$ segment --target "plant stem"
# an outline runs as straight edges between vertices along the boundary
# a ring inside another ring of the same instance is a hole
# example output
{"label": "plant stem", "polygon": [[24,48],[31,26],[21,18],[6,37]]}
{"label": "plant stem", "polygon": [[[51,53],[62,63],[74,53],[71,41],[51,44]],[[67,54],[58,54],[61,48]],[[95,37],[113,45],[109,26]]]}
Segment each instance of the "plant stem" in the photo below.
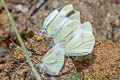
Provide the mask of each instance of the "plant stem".
{"label": "plant stem", "polygon": [[8,9],[4,0],[1,0],[2,3],[6,11],[11,22],[13,28],[20,43],[21,47],[23,51],[27,61],[31,68],[33,72],[33,73],[37,80],[41,80],[41,77],[37,72],[33,64],[32,63],[31,59],[28,54],[23,42],[21,37],[20,36],[16,26],[12,17]]}
{"label": "plant stem", "polygon": [[0,38],[5,38],[5,39],[9,37],[5,36],[2,36],[1,34]]}

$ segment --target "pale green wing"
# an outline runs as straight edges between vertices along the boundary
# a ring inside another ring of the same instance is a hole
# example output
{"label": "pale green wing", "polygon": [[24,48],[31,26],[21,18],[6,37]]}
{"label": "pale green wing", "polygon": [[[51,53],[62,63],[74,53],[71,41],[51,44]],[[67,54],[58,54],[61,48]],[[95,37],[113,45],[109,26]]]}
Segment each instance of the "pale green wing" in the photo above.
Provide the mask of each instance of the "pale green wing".
{"label": "pale green wing", "polygon": [[80,24],[81,23],[80,16],[80,12],[78,11],[74,11],[76,12],[72,14],[69,18],[73,20],[75,19],[79,20]]}
{"label": "pale green wing", "polygon": [[46,72],[51,75],[58,75],[63,66],[64,62],[64,58],[65,52],[61,49],[60,45],[57,45],[55,46],[48,51],[46,55],[45,53],[45,55],[41,61],[40,62],[40,67]]}
{"label": "pale green wing", "polygon": [[80,25],[80,27],[81,29],[88,30],[92,32],[92,24],[90,22],[86,22]]}
{"label": "pale green wing", "polygon": [[[73,8],[72,4],[70,4],[66,6],[61,10],[59,10],[59,8],[56,9],[48,15],[43,23],[43,28],[47,28],[48,24],[50,24],[55,17],[56,17],[59,12],[60,11],[61,11],[60,14],[63,10],[63,12],[67,10],[69,9],[67,8],[72,9],[73,9]],[[61,8],[60,7],[60,9],[61,9]]]}
{"label": "pale green wing", "polygon": [[43,25],[40,30],[40,32],[42,32],[47,38],[48,35],[46,29],[47,31],[47,27],[57,15],[59,13],[57,9],[55,10],[47,16],[47,17],[43,23]]}
{"label": "pale green wing", "polygon": [[78,28],[81,23],[80,20],[80,12],[78,11],[76,11],[71,15],[68,17],[72,20],[66,21],[68,20],[64,21],[64,24],[59,26],[61,26],[61,28],[57,28],[53,38],[54,42],[54,44],[57,44],[59,42],[65,40],[63,41],[68,41],[66,40],[72,37],[70,37],[72,32],[77,28]]}
{"label": "pale green wing", "polygon": [[70,9],[70,11],[73,10],[73,5],[71,4],[69,4],[65,6],[61,9],[60,13],[69,11]]}
{"label": "pale green wing", "polygon": [[47,16],[43,23],[43,24],[42,28],[46,29],[48,25],[49,24],[50,24],[55,17],[56,17],[59,12],[57,9],[55,10]]}
{"label": "pale green wing", "polygon": [[44,32],[47,37],[52,37],[55,32],[57,27],[61,24],[63,24],[60,22],[63,22],[65,17],[69,17],[71,19],[76,19],[80,21],[80,12],[78,11],[74,11],[73,8],[72,4],[70,4],[66,6],[62,8],[61,7],[59,11],[59,9],[54,10],[45,20],[43,24],[43,28],[42,26],[41,31],[43,34]]}
{"label": "pale green wing", "polygon": [[[94,36],[91,36],[92,34],[88,32],[87,33],[83,33],[83,35],[80,35],[75,37],[70,41],[66,47],[66,49],[67,55],[72,56],[77,56],[88,55],[86,54],[91,53],[94,47],[94,42],[95,44],[94,38],[91,38]],[[86,38],[86,41],[85,39],[81,39],[84,38]],[[82,38],[80,38],[81,36]],[[86,35],[87,35],[87,36],[86,37]]]}
{"label": "pale green wing", "polygon": [[67,24],[63,25],[63,27],[61,29],[56,32],[54,38],[53,37],[54,43],[55,44],[56,44],[62,41],[68,42],[67,41],[71,38],[71,34],[78,28],[79,28],[80,24],[80,21],[78,20],[72,20],[68,22],[64,22]]}
{"label": "pale green wing", "polygon": [[[56,30],[60,24],[63,24],[61,22],[66,21],[64,20],[66,18],[62,15],[61,17],[60,16],[59,17],[55,19],[55,21],[49,25],[49,27],[48,27],[48,34],[49,32],[53,32],[51,34],[54,34],[56,32]],[[79,11],[75,11],[76,12],[70,15],[68,18],[72,20],[78,20],[79,21],[79,23],[82,23],[80,22],[80,14]],[[53,25],[56,25],[56,26],[53,26]],[[54,28],[51,28],[51,27],[54,27]],[[64,12],[63,14],[65,14]],[[66,22],[64,22],[66,24]],[[62,14],[62,13],[61,13]]]}
{"label": "pale green wing", "polygon": [[63,8],[59,8],[55,10],[47,16],[48,17],[44,20],[43,25],[40,30],[43,34],[44,32],[44,35],[48,36],[49,38],[49,36],[46,30],[47,30],[49,24],[55,19],[59,12],[59,10],[61,15],[62,11],[64,14],[67,10],[72,9],[73,11],[73,7],[72,4],[70,4],[66,6],[62,9]]}
{"label": "pale green wing", "polygon": [[66,53],[66,55],[71,56],[78,56],[87,55],[87,54],[92,52],[93,48],[94,48],[95,40],[93,33],[93,31],[92,33],[90,26],[91,28],[91,25],[87,25],[87,27],[84,26],[86,26],[85,22],[84,24],[81,24],[80,28],[79,28],[73,33],[73,37],[72,40],[69,40],[65,47]]}
{"label": "pale green wing", "polygon": [[73,8],[72,4],[70,4],[62,8],[62,10],[58,13],[56,17],[48,26],[47,30],[48,34],[52,35],[53,34],[55,33],[56,29],[61,23],[64,19],[67,14],[72,10],[73,10]]}

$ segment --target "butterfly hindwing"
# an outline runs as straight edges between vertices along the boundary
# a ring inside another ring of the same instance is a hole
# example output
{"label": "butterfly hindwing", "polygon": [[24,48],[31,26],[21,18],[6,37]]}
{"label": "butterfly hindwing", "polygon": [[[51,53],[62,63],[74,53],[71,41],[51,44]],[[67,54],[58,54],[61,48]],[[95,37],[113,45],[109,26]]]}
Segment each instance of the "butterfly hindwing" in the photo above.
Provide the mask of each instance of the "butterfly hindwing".
{"label": "butterfly hindwing", "polygon": [[85,23],[83,24],[81,24],[81,26],[77,29],[76,30],[73,34],[72,36],[74,37],[69,41],[67,43],[65,47],[66,53],[66,55],[71,56],[80,56],[85,55],[92,52],[95,42],[95,38],[94,37],[93,32],[92,32],[90,27],[92,26],[90,25],[87,26],[89,28],[85,28],[87,27],[81,29],[81,27],[84,27],[84,24],[86,26],[86,24],[87,24],[89,23]]}
{"label": "butterfly hindwing", "polygon": [[61,48],[60,50],[59,44],[55,46],[48,51],[46,55],[45,53],[45,55],[41,61],[40,62],[40,67],[48,73],[48,74],[53,75],[58,75],[60,71],[61,70],[64,63],[64,57],[65,53]]}

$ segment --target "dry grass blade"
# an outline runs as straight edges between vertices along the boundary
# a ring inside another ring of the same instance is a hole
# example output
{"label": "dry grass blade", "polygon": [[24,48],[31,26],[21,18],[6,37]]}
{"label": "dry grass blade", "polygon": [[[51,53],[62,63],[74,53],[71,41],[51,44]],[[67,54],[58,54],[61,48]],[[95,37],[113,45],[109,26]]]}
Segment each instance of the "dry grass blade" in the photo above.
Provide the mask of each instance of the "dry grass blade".
{"label": "dry grass blade", "polygon": [[37,72],[35,68],[32,63],[31,59],[27,53],[27,51],[21,38],[18,32],[17,28],[11,15],[7,7],[5,2],[3,1],[5,0],[1,0],[2,3],[6,11],[11,22],[13,28],[20,43],[22,49],[27,60],[27,61],[31,68],[33,72],[35,77],[36,77],[37,80],[41,80],[41,77]]}

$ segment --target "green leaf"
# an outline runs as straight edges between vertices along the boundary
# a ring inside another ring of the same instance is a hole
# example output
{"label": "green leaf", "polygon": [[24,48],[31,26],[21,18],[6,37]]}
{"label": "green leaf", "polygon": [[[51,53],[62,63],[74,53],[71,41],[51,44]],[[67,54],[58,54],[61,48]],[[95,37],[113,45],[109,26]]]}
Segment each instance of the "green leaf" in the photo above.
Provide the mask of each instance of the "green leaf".
{"label": "green leaf", "polygon": [[89,76],[84,76],[84,78],[82,79],[87,80],[91,80],[87,77]]}
{"label": "green leaf", "polygon": [[68,80],[82,80],[83,79],[81,75],[76,73],[70,73],[68,76]]}

